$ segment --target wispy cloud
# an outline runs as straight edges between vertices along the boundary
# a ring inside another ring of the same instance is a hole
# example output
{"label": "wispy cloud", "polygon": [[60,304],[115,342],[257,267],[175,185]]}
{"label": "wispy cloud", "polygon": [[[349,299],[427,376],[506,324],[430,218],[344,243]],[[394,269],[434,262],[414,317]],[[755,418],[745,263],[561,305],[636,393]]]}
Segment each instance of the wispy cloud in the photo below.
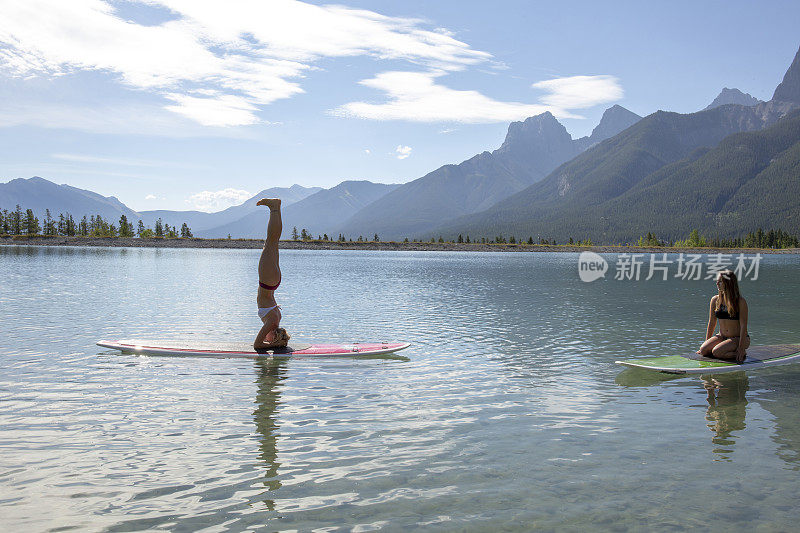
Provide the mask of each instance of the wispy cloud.
{"label": "wispy cloud", "polygon": [[55,159],[76,162],[94,164],[105,164],[123,166],[148,167],[160,168],[166,166],[176,166],[175,162],[163,161],[158,161],[142,159],[119,158],[115,157],[100,156],[81,154],[59,153],[54,153],[50,155]]}
{"label": "wispy cloud", "polygon": [[320,6],[293,0],[218,2],[197,2],[181,0],[129,0],[142,13],[149,9],[167,10],[175,16],[158,24],[144,24],[121,17],[112,3],[100,0],[28,0],[0,3],[0,70],[16,77],[55,76],[86,72],[99,72],[113,75],[124,87],[156,94],[168,102],[163,107],[201,124],[213,126],[239,126],[264,122],[259,114],[265,105],[303,92],[299,81],[322,58],[366,56],[381,60],[404,60],[424,67],[454,71],[491,59],[487,52],[475,50],[445,29],[426,29],[426,23],[416,19],[385,16],[372,11],[333,5]]}
{"label": "wispy cloud", "polygon": [[533,84],[532,88],[544,90],[550,94],[539,98],[542,103],[560,109],[582,109],[619,100],[624,96],[624,92],[617,78],[609,75],[597,75],[595,76],[577,76],[556,78],[538,82]]}
{"label": "wispy cloud", "polygon": [[445,72],[415,72],[394,71],[380,73],[376,77],[359,82],[363,85],[386,93],[388,101],[384,103],[352,102],[344,105],[332,111],[333,115],[379,120],[404,120],[420,122],[433,122],[446,121],[472,123],[507,121],[541,113],[549,109],[547,106],[494,100],[477,91],[469,90],[456,90],[436,83],[436,78],[443,76]]}
{"label": "wispy cloud", "polygon": [[157,198],[156,196],[152,194],[149,194],[145,196],[145,200],[155,200]]}
{"label": "wispy cloud", "polygon": [[23,164],[0,164],[0,174],[13,175],[23,177],[38,175],[52,181],[61,179],[66,176],[72,176],[80,178],[84,178],[88,175],[110,178],[115,177],[155,182],[174,179],[174,176],[163,174],[156,174],[116,171],[103,168],[90,168],[83,164],[38,162]]}
{"label": "wispy cloud", "polygon": [[194,208],[201,211],[212,212],[221,210],[231,206],[240,204],[253,195],[248,191],[231,188],[215,191],[203,191],[191,195],[185,202]]}
{"label": "wispy cloud", "polygon": [[244,130],[218,127],[199,127],[197,122],[164,109],[141,104],[95,105],[44,102],[31,100],[26,102],[17,101],[5,102],[0,108],[0,127],[27,125],[56,129],[69,129],[104,134],[117,134],[122,133],[142,135],[154,135],[181,138],[219,136],[246,138],[252,134]]}
{"label": "wispy cloud", "polygon": [[376,77],[360,81],[362,85],[384,92],[389,100],[383,103],[351,102],[331,111],[332,115],[378,120],[401,120],[423,122],[485,123],[518,120],[548,111],[560,118],[583,118],[573,111],[617,100],[622,97],[623,91],[617,79],[611,76],[575,76],[537,82],[533,87],[550,93],[541,97],[536,104],[498,101],[472,90],[455,90],[435,81],[446,73],[440,71],[418,72],[393,71],[380,73]]}
{"label": "wispy cloud", "polygon": [[386,16],[369,10],[335,5],[316,5],[296,0],[238,0],[234,2],[205,2],[181,0],[128,0],[123,4],[109,0],[27,0],[23,2],[0,2],[0,73],[22,81],[33,77],[96,76],[129,94],[130,90],[155,96],[155,105],[125,103],[114,105],[74,105],[16,101],[0,110],[0,126],[28,124],[57,128],[68,127],[103,133],[121,132],[181,136],[196,135],[187,124],[220,132],[237,127],[271,123],[264,116],[268,105],[303,93],[302,81],[326,59],[361,56],[380,61],[402,61],[418,70],[382,72],[359,83],[386,95],[385,102],[351,101],[331,111],[332,115],[379,120],[480,123],[516,120],[547,111],[561,118],[581,118],[575,111],[622,98],[620,81],[609,75],[564,77],[537,82],[532,87],[547,93],[534,102],[498,101],[475,90],[453,89],[440,80],[444,75],[477,66],[497,72],[508,67],[457,38],[453,32],[418,19]]}
{"label": "wispy cloud", "polygon": [[395,148],[396,157],[401,160],[409,157],[412,151],[412,148],[408,146],[398,145],[396,149]]}

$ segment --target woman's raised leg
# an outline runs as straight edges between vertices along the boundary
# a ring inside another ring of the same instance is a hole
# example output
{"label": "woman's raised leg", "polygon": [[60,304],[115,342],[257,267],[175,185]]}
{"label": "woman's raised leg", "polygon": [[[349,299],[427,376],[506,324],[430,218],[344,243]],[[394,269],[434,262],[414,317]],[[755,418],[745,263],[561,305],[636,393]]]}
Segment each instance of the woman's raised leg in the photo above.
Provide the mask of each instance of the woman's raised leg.
{"label": "woman's raised leg", "polygon": [[280,208],[281,203],[281,199],[262,199],[256,205],[265,205],[270,209],[266,240],[260,257],[258,270],[259,274],[259,281],[268,285],[277,285],[281,279],[281,274],[279,266],[279,253],[278,246],[282,230],[282,224]]}

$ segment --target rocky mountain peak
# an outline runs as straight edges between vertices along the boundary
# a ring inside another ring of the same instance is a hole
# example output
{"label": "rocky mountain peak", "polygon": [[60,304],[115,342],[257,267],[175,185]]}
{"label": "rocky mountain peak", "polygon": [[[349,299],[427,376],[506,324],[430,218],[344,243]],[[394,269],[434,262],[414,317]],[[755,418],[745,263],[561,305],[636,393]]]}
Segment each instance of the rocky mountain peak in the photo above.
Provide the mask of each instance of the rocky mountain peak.
{"label": "rocky mountain peak", "polygon": [[800,104],[800,49],[798,49],[793,61],[786,73],[782,81],[777,87],[774,93],[772,100],[777,101],[783,101],[796,103]]}
{"label": "rocky mountain peak", "polygon": [[505,152],[519,150],[528,150],[533,146],[546,146],[554,144],[569,143],[573,140],[564,126],[548,111],[539,115],[527,118],[523,121],[515,121],[510,124],[504,141],[498,152]]}
{"label": "rocky mountain peak", "polygon": [[642,117],[634,113],[619,105],[615,105],[605,110],[599,123],[594,129],[590,137],[592,142],[599,142],[616,135],[639,121]]}
{"label": "rocky mountain peak", "polygon": [[734,104],[749,106],[755,106],[762,102],[762,101],[747,93],[744,93],[738,89],[734,88],[733,89],[725,87],[713,101],[704,110],[712,109],[723,105]]}

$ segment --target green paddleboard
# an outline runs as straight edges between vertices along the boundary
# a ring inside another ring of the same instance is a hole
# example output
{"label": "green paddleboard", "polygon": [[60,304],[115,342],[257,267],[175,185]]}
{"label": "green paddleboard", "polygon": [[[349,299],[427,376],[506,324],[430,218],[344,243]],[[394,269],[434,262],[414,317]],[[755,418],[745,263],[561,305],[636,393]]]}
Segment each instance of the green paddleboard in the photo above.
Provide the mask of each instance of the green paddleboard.
{"label": "green paddleboard", "polygon": [[800,344],[783,344],[779,345],[750,346],[747,350],[747,356],[744,362],[739,364],[711,358],[702,357],[695,353],[684,355],[665,356],[618,361],[614,363],[628,367],[675,374],[701,374],[727,372],[742,370],[751,370],[769,366],[775,366],[797,362],[800,362]]}

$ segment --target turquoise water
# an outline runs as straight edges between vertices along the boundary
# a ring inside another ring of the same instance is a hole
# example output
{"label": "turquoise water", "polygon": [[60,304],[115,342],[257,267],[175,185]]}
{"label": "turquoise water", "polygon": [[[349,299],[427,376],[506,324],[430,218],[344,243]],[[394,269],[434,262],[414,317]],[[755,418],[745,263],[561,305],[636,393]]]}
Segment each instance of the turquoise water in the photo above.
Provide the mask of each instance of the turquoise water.
{"label": "turquoise water", "polygon": [[[579,281],[576,254],[313,251],[282,251],[283,282],[278,292],[287,330],[300,341],[408,340],[414,344],[404,352],[408,359],[270,360],[166,358],[121,355],[93,345],[100,338],[159,338],[250,341],[259,326],[255,305],[257,250],[192,250],[2,247],[0,253],[0,527],[4,531],[90,530],[319,531],[520,531],[536,529],[796,531],[800,460],[800,365],[710,377],[669,377],[620,369],[615,359],[683,352],[702,341],[713,281]],[[750,329],[754,344],[799,342],[800,256],[764,256],[758,280],[741,283],[751,309]]]}

